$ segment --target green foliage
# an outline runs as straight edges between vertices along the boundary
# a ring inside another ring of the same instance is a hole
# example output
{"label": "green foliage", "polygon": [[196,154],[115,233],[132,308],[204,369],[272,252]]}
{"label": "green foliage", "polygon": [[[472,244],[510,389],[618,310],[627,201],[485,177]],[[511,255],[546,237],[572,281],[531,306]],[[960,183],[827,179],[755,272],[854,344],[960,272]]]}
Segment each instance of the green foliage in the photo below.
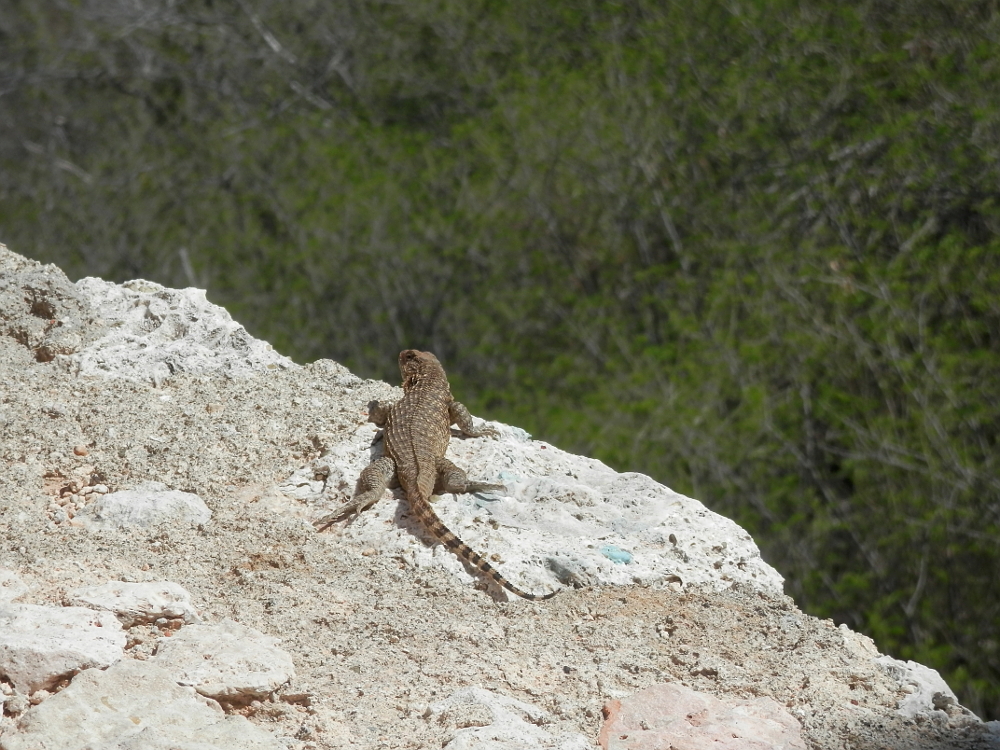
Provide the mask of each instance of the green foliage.
{"label": "green foliage", "polygon": [[368,375],[394,379],[395,352],[410,345],[435,350],[472,408],[624,469],[644,471],[745,524],[803,607],[871,634],[883,650],[941,668],[970,708],[1000,718],[1000,575],[1000,380],[1000,15],[992,0],[833,2],[549,2],[458,0],[366,3],[268,0],[231,4],[19,1],[0,7],[0,173],[0,241],[71,272],[203,286],[252,330],[302,360],[331,356]]}

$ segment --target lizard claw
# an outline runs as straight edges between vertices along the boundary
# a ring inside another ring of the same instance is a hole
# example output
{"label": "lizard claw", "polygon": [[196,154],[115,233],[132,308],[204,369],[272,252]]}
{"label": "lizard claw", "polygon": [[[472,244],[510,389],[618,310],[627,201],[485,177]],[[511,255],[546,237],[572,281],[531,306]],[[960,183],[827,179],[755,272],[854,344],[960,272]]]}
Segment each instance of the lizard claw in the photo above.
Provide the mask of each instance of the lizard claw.
{"label": "lizard claw", "polygon": [[345,518],[354,513],[359,513],[361,509],[356,501],[353,500],[342,505],[319,519],[312,522],[313,526],[317,528],[317,532],[324,531],[336,522]]}

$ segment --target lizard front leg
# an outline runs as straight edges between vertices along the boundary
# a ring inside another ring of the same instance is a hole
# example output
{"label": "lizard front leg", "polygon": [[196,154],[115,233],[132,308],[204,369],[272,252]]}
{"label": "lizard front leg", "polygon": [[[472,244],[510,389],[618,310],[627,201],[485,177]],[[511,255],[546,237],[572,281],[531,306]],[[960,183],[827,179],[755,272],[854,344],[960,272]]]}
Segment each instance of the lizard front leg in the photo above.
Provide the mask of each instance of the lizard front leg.
{"label": "lizard front leg", "polygon": [[488,437],[499,438],[499,433],[493,426],[486,426],[480,429],[475,428],[471,414],[467,408],[459,402],[453,400],[449,405],[449,414],[450,424],[456,424],[459,428],[463,435],[470,437]]}
{"label": "lizard front leg", "polygon": [[384,404],[377,400],[373,400],[368,403],[368,422],[372,423],[381,428],[386,426],[391,407],[396,403]]}
{"label": "lizard front leg", "polygon": [[393,459],[386,455],[374,461],[361,472],[358,480],[353,498],[348,502],[313,523],[322,532],[336,521],[353,513],[360,513],[377,502],[396,477],[396,465]]}

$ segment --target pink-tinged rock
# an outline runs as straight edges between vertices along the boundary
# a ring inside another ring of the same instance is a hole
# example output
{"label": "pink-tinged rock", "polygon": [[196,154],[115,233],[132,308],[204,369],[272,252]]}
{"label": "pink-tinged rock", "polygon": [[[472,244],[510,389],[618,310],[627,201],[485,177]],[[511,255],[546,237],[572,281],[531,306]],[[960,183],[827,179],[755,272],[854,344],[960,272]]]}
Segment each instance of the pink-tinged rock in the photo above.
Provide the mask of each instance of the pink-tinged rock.
{"label": "pink-tinged rock", "polygon": [[799,722],[770,697],[751,700],[724,700],[674,684],[662,684],[650,687],[622,700],[611,700],[604,708],[605,720],[599,736],[600,746],[607,750],[806,750],[806,745],[801,736]]}

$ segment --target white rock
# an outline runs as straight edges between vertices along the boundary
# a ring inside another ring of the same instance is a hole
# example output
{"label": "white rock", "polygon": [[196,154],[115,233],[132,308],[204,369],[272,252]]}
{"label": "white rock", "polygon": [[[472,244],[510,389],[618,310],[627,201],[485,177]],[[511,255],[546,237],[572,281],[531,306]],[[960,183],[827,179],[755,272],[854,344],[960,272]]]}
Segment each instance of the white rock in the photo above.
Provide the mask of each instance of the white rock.
{"label": "white rock", "polygon": [[984,722],[984,728],[986,729],[986,733],[983,739],[987,742],[987,746],[992,750],[1000,749],[1000,720],[992,720],[994,721]]}
{"label": "white rock", "polygon": [[184,628],[171,638],[160,640],[154,662],[169,672],[178,684],[192,686],[202,695],[227,702],[242,702],[265,697],[295,676],[294,666],[288,653],[277,647],[278,639],[227,619],[218,624],[198,624]]}
{"label": "white rock", "polygon": [[152,622],[160,618],[174,619],[181,618],[187,623],[198,622],[199,618],[190,600],[190,594],[178,584],[168,581],[137,583],[113,581],[100,585],[80,588],[70,592],[65,600],[72,605],[113,612],[127,629],[136,624]]}
{"label": "white rock", "polygon": [[106,494],[77,513],[73,521],[91,530],[132,526],[147,527],[164,523],[179,524],[196,524],[207,523],[211,518],[212,512],[197,494],[167,489],[166,485],[156,482],[148,482],[133,489]]}
{"label": "white rock", "polygon": [[226,716],[216,702],[199,697],[192,689],[178,686],[165,671],[150,663],[125,659],[105,671],[89,669],[76,676],[68,687],[27,711],[18,722],[15,732],[0,736],[0,750],[81,750],[277,750],[284,747],[271,735],[240,716]]}
{"label": "white rock", "polygon": [[589,750],[593,745],[582,735],[574,733],[562,733],[554,735],[533,723],[544,721],[545,712],[532,705],[476,687],[462,689],[430,706],[430,718],[442,724],[460,727],[451,740],[444,746],[445,750],[525,750]]}
{"label": "white rock", "polygon": [[28,591],[28,587],[23,581],[15,572],[8,569],[0,568],[0,602],[13,601]]}
{"label": "white rock", "polygon": [[29,604],[0,603],[0,674],[5,675],[21,693],[28,694],[51,686],[66,676],[91,667],[107,667],[121,658],[126,641],[125,634],[118,620],[110,613],[75,607],[48,607]]}
{"label": "white rock", "polygon": [[946,714],[949,707],[964,713],[971,713],[959,704],[955,694],[937,671],[926,666],[912,661],[900,661],[886,654],[874,660],[909,693],[900,702],[896,709],[899,714],[911,719],[920,714],[932,714],[937,711]]}
{"label": "white rock", "polygon": [[[496,567],[516,585],[533,592],[545,592],[561,586],[621,585],[684,586],[695,583],[723,590],[738,582],[773,595],[782,593],[783,577],[763,560],[752,538],[734,522],[707,509],[702,503],[673,491],[642,474],[616,472],[599,461],[571,454],[530,438],[521,430],[500,424],[501,439],[452,439],[447,456],[476,480],[506,483],[508,494],[446,495],[433,505],[442,522],[478,552],[504,560]],[[418,567],[441,566],[469,584],[474,580],[459,559],[439,545],[428,547],[419,540],[426,534],[407,511],[406,502],[386,495],[381,501],[336,532],[353,541],[402,558]],[[352,434],[353,451],[331,452],[272,490],[294,500],[284,508],[315,519],[347,498],[343,490],[337,497],[311,493],[315,488],[301,478],[326,473],[350,488],[369,460],[372,426]]]}
{"label": "white rock", "polygon": [[222,308],[207,301],[205,291],[193,288],[175,290],[141,279],[119,285],[96,278],[83,278],[75,286],[91,304],[95,314],[111,327],[104,337],[60,360],[72,371],[80,375],[131,379],[159,386],[178,373],[200,374],[213,373],[234,377],[251,375],[255,372],[296,367],[291,360],[279,354],[266,342],[255,339]]}

